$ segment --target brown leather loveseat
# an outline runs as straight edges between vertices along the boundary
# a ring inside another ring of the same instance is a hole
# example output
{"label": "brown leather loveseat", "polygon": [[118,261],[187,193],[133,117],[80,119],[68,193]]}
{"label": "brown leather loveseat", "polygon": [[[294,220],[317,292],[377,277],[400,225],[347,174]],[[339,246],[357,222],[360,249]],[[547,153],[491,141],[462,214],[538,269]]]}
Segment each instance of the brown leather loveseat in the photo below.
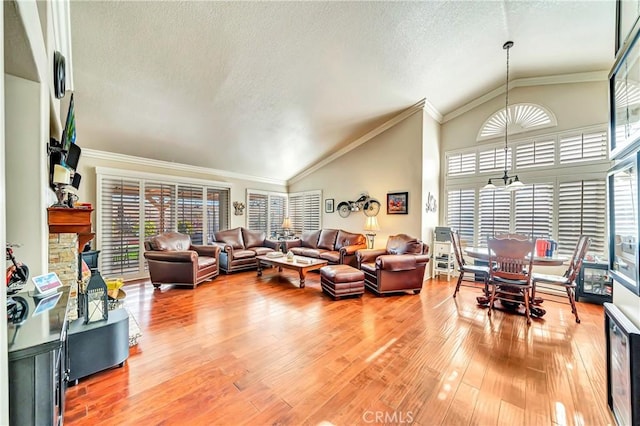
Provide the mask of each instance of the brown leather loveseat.
{"label": "brown leather loveseat", "polygon": [[264,231],[254,231],[241,227],[220,231],[214,233],[215,240],[212,244],[221,248],[220,259],[220,267],[223,272],[228,273],[236,271],[257,268],[256,256],[262,255],[279,250],[280,245],[279,241],[266,239]]}
{"label": "brown leather loveseat", "polygon": [[404,234],[389,236],[386,249],[376,249],[358,250],[356,255],[358,267],[365,273],[365,286],[378,295],[397,292],[412,291],[416,294],[420,293],[423,284],[425,268],[429,260],[429,246],[417,239]]}
{"label": "brown leather loveseat", "polygon": [[151,282],[157,289],[162,284],[187,285],[194,288],[200,283],[213,279],[219,275],[219,258],[220,248],[215,246],[192,245],[190,236],[176,232],[168,232],[151,238],[144,242],[145,249],[144,256],[148,263]]}
{"label": "brown leather loveseat", "polygon": [[327,260],[331,264],[346,264],[356,267],[356,261],[355,255],[356,251],[367,247],[366,238],[363,234],[357,234],[335,229],[321,229],[321,230],[303,233],[300,239],[296,240],[289,240],[285,242],[286,250],[290,250],[296,255]]}

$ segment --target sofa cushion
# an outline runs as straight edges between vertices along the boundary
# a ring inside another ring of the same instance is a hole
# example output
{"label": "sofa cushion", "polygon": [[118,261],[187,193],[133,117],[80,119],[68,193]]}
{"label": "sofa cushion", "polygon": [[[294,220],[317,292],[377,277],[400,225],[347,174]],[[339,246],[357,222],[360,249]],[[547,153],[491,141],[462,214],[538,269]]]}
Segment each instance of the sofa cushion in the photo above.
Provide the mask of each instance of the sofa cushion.
{"label": "sofa cushion", "polygon": [[318,246],[318,242],[319,236],[321,231],[319,230],[317,231],[311,231],[303,232],[300,238],[301,244],[302,247],[317,248]]}
{"label": "sofa cushion", "polygon": [[326,260],[332,263],[339,263],[340,259],[340,253],[337,251],[324,251],[326,252],[321,252],[319,256],[320,259]]}
{"label": "sofa cushion", "polygon": [[387,252],[390,254],[420,254],[422,251],[422,243],[415,238],[404,234],[400,234],[398,235],[390,236],[387,243]]}
{"label": "sofa cushion", "polygon": [[150,240],[150,245],[154,251],[188,251],[191,245],[191,240],[189,235],[183,234],[176,232],[169,232],[167,233],[161,234],[154,237]]}
{"label": "sofa cushion", "polygon": [[369,262],[367,263],[363,263],[360,265],[360,269],[365,272],[375,275],[376,273],[376,266],[375,262]]}
{"label": "sofa cushion", "polygon": [[335,245],[335,250],[340,250],[340,248],[353,245],[359,245],[366,244],[366,238],[364,235],[347,232],[348,231],[339,230],[336,240]]}
{"label": "sofa cushion", "polygon": [[321,231],[317,246],[318,248],[328,250],[334,250],[337,236],[339,230],[331,229],[323,229]]}
{"label": "sofa cushion", "polygon": [[234,249],[244,249],[244,244],[242,236],[241,228],[237,228],[215,232],[214,235],[217,242],[223,242],[229,245]]}
{"label": "sofa cushion", "polygon": [[266,255],[267,253],[276,251],[271,248],[267,247],[253,247],[249,249],[247,249],[254,252],[256,256]]}
{"label": "sofa cushion", "polygon": [[266,237],[265,232],[261,231],[255,231],[244,228],[241,228],[244,243],[244,247],[247,249],[254,247],[259,247],[264,245],[264,241]]}
{"label": "sofa cushion", "polygon": [[240,249],[236,250],[234,248],[233,255],[234,260],[237,259],[243,259],[255,257],[256,254],[255,251],[249,250]]}
{"label": "sofa cushion", "polygon": [[203,256],[199,256],[198,259],[198,268],[200,269],[209,266],[215,265],[217,260],[213,257]]}

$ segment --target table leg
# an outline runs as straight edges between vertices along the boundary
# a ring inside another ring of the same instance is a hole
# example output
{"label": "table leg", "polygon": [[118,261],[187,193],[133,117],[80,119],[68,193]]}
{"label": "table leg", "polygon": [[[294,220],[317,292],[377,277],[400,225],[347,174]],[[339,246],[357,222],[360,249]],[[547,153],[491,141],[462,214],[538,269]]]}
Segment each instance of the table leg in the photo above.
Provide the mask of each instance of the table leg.
{"label": "table leg", "polygon": [[257,260],[257,275],[259,278],[262,274],[262,266],[260,260]]}
{"label": "table leg", "polygon": [[304,270],[300,270],[299,274],[300,280],[300,288],[305,288],[305,276],[306,274]]}

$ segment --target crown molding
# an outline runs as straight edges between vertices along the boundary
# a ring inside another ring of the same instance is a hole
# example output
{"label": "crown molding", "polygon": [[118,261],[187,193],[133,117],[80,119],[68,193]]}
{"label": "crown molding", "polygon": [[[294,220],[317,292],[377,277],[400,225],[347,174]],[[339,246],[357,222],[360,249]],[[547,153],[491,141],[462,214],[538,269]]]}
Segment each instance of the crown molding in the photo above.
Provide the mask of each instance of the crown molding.
{"label": "crown molding", "polygon": [[152,159],[122,154],[113,153],[85,148],[82,148],[82,157],[86,157],[103,160],[119,162],[151,167],[167,169],[214,176],[219,177],[223,177],[262,183],[286,186],[287,182],[283,180],[246,175],[223,170],[196,166],[185,164]]}
{"label": "crown molding", "polygon": [[415,104],[411,106],[381,125],[373,129],[364,135],[360,137],[345,147],[341,149],[294,176],[287,181],[288,185],[295,183],[351,151],[370,140],[409,117],[425,108],[426,98],[423,98]]}
{"label": "crown molding", "polygon": [[[526,87],[548,85],[574,83],[595,82],[608,80],[608,71],[598,71],[596,72],[591,72],[567,74],[539,77],[526,78],[516,79],[509,82],[510,89],[521,87]],[[463,114],[492,99],[504,93],[507,85],[503,85],[477,98],[463,106],[449,113],[445,114],[440,124],[442,124]]]}
{"label": "crown molding", "polygon": [[443,116],[428,100],[424,99],[423,98],[424,104],[424,110],[435,120],[439,123],[442,124],[443,120]]}

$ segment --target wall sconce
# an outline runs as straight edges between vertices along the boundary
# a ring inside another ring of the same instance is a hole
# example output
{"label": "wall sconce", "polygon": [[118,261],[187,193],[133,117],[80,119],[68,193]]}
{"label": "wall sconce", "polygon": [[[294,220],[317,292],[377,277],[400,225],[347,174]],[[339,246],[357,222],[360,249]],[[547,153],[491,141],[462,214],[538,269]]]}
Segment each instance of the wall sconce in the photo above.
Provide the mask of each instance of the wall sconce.
{"label": "wall sconce", "polygon": [[432,212],[436,212],[437,208],[437,202],[435,197],[430,191],[427,196],[427,200],[425,206],[425,211],[428,213]]}
{"label": "wall sconce", "polygon": [[284,232],[285,239],[289,237],[289,232],[292,228],[292,226],[291,221],[289,217],[285,217],[281,226]]}
{"label": "wall sconce", "polygon": [[55,191],[57,198],[57,203],[56,203],[50,207],[60,207],[64,208],[69,206],[65,203],[66,195],[67,191],[66,190],[67,185],[69,185],[71,181],[70,174],[70,170],[63,166],[55,163],[53,174],[52,183],[55,187]]}
{"label": "wall sconce", "polygon": [[380,230],[376,215],[367,217],[364,229],[366,231],[370,231],[365,234],[367,238],[368,248],[373,250],[374,244],[375,232],[369,232],[372,231],[376,231]]}

